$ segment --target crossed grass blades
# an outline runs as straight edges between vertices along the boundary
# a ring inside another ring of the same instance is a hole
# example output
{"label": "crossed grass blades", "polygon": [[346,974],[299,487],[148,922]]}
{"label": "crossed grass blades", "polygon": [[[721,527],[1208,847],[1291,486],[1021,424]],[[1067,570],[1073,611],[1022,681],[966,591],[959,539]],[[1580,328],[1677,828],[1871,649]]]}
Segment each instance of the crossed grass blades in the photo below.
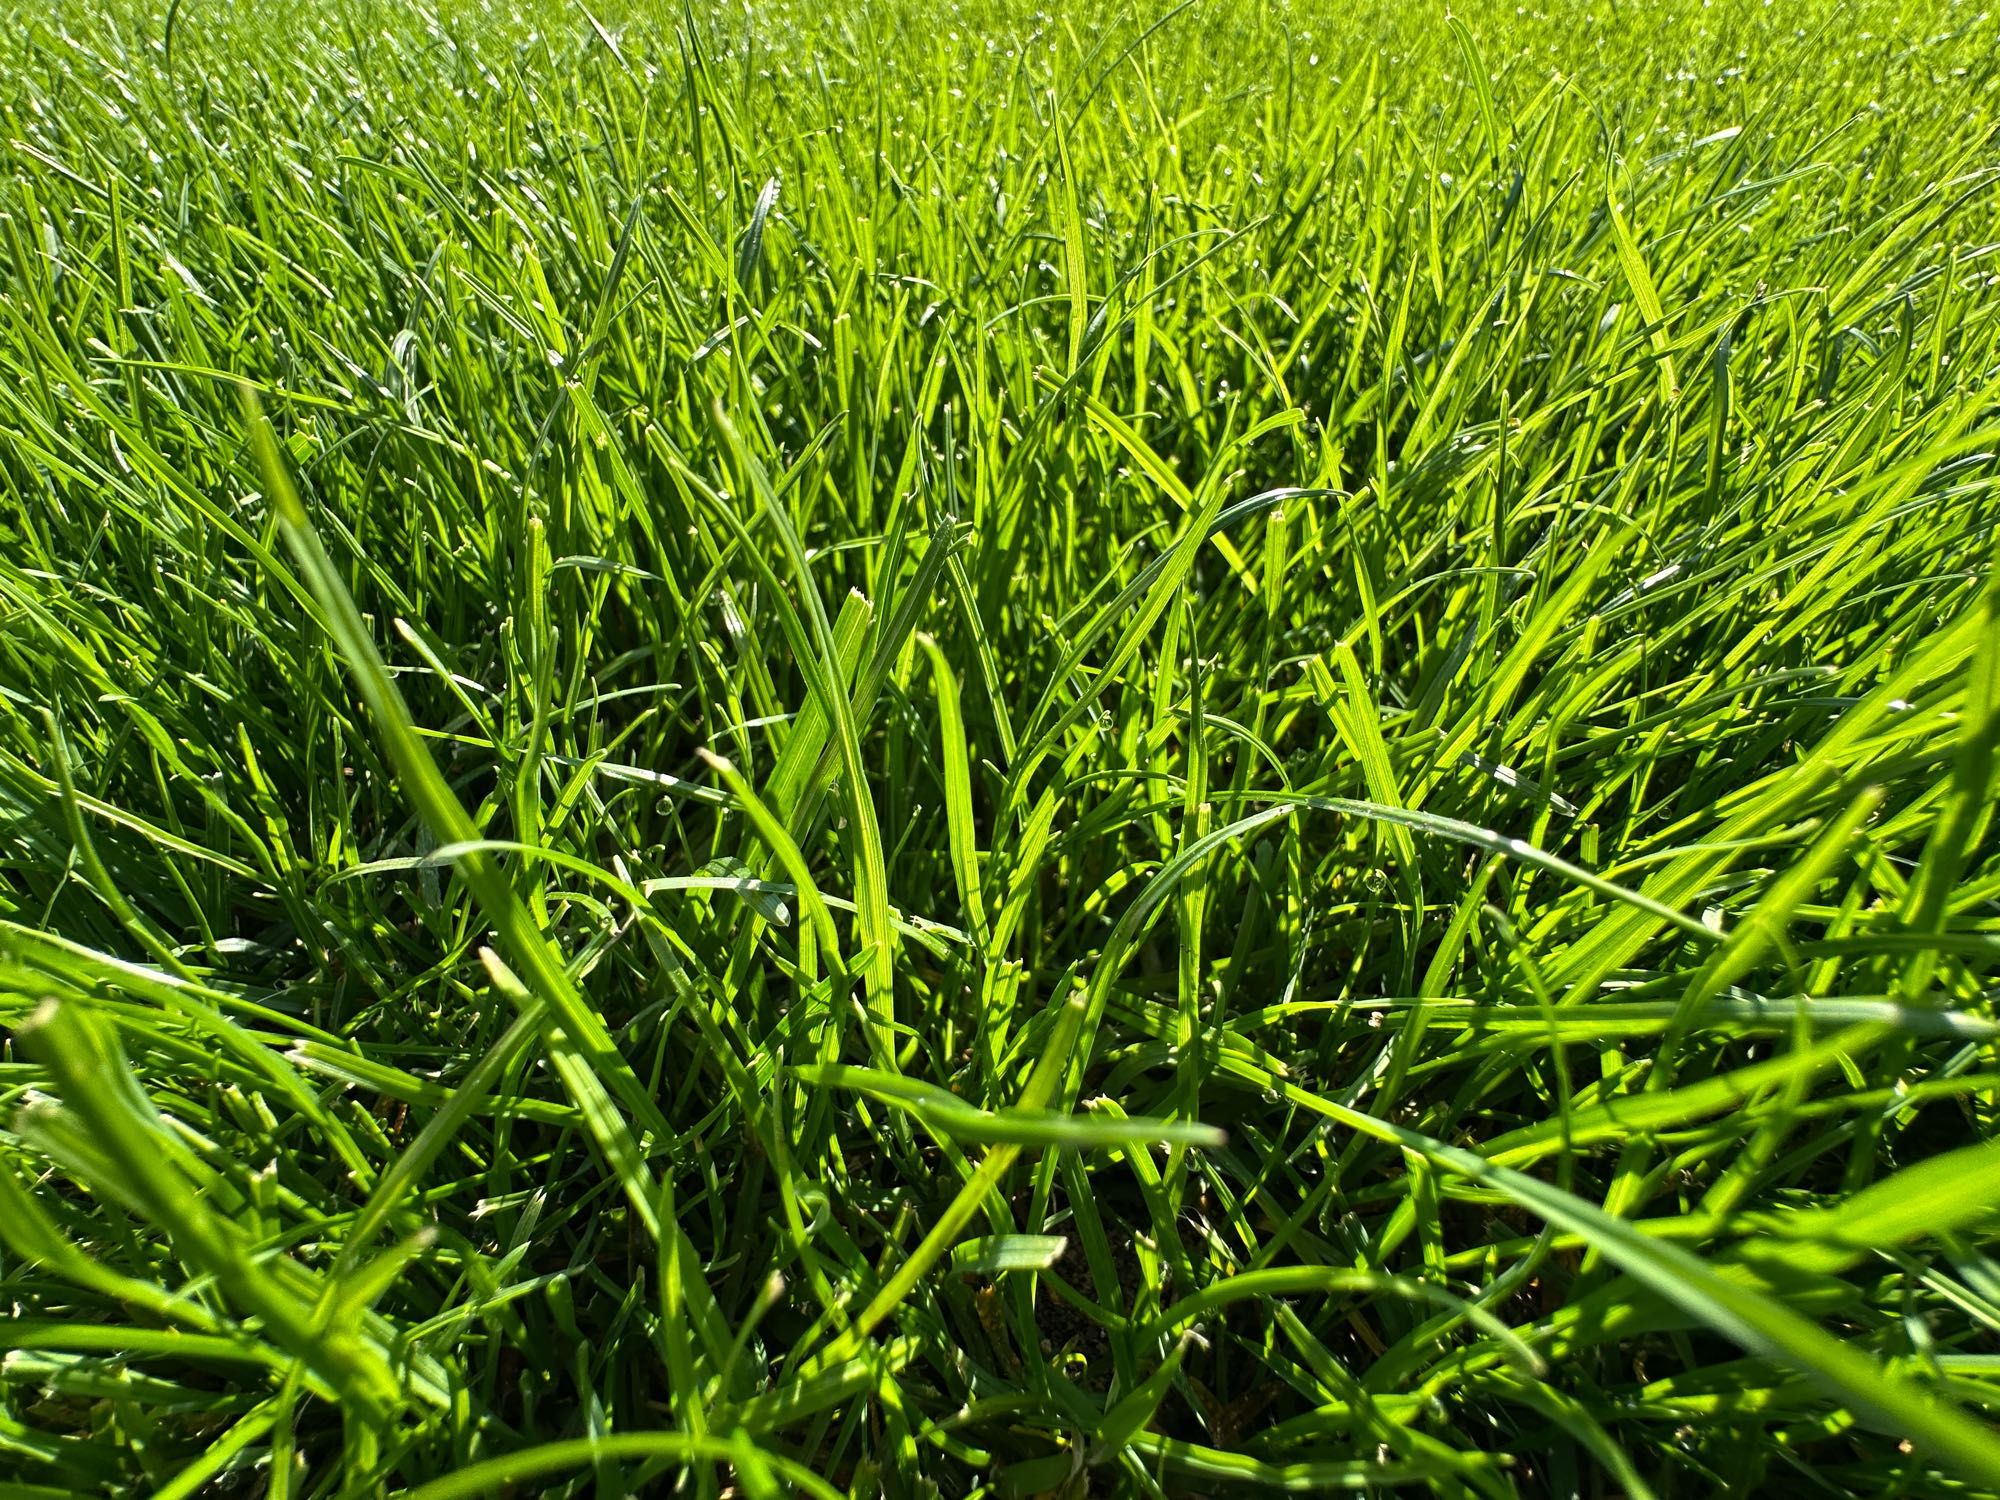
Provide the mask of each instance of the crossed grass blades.
{"label": "crossed grass blades", "polygon": [[1349,6],[658,6],[107,3],[13,7],[0,34],[0,1343],[0,1495],[1189,1495],[1409,1487],[1446,1495],[1975,1494],[2000,1489],[1995,1000],[2000,884],[1992,827],[2000,658],[1994,558],[2000,27],[1966,4]]}

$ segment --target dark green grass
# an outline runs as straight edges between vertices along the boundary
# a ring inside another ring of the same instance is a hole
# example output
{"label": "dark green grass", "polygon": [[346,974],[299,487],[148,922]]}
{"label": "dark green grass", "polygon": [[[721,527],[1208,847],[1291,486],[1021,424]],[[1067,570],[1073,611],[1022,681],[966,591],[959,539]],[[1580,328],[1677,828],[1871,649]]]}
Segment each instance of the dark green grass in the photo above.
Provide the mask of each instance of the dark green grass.
{"label": "dark green grass", "polygon": [[9,7],[0,76],[0,1500],[47,1495],[1186,1495],[1406,1487],[1459,1496],[1949,1495],[2000,1491],[1999,866],[1991,823],[1999,726],[2000,24],[1946,3],[1246,7],[758,6],[107,3]]}

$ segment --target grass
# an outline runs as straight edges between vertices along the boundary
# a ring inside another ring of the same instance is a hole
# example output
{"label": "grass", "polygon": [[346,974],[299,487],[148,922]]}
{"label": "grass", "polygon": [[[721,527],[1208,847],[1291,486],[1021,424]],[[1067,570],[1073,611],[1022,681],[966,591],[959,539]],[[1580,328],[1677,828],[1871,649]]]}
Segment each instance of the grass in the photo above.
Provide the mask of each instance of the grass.
{"label": "grass", "polygon": [[1215,1495],[1407,1488],[1451,1496],[1972,1495],[2000,1492],[2000,857],[1992,822],[2000,728],[2000,22],[1944,0],[1321,7],[830,4],[716,7],[98,0],[9,10],[0,61],[0,1496]]}

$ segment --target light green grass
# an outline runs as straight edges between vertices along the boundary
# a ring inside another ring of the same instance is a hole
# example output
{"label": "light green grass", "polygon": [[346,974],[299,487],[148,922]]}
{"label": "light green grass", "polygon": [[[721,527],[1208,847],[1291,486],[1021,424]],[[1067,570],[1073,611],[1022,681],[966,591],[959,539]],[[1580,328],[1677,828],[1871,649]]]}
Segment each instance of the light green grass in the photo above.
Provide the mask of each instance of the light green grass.
{"label": "light green grass", "polygon": [[635,5],[82,0],[5,8],[0,83],[0,1496],[1210,1495],[1407,1488],[1457,1496],[1968,1495],[2000,1492],[1999,857],[1991,818],[2000,730],[2000,22],[1942,2],[1236,6]]}

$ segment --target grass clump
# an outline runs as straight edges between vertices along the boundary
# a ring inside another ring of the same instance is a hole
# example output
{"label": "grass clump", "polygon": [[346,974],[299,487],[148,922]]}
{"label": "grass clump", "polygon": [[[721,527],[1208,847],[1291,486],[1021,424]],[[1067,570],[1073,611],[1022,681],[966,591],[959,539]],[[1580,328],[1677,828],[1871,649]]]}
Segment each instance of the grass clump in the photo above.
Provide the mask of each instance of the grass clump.
{"label": "grass clump", "polygon": [[1991,820],[2000,711],[1996,22],[1966,4],[1356,7],[644,6],[323,0],[259,9],[109,0],[11,13],[0,66],[0,1495],[1195,1495],[1408,1487],[1446,1495],[1975,1494],[2000,1490],[1996,992],[2000,880]]}

